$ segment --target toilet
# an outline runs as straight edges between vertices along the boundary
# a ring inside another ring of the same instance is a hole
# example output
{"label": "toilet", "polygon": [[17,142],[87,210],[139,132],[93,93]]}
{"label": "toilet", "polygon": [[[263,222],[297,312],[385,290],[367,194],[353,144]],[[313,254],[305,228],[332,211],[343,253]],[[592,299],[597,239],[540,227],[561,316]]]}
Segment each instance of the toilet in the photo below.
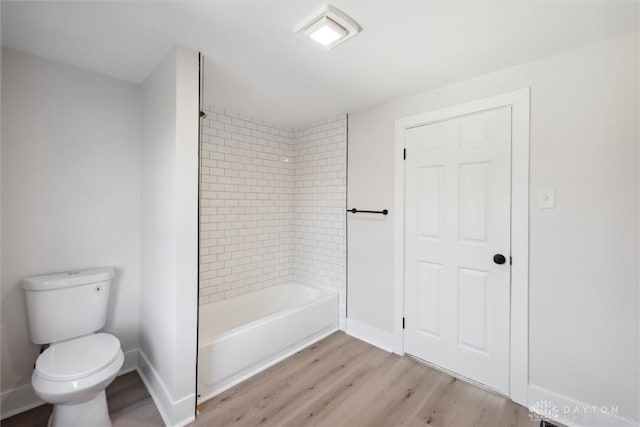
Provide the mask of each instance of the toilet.
{"label": "toilet", "polygon": [[37,345],[50,344],[37,359],[32,377],[32,384],[37,396],[45,402],[53,404],[53,412],[49,420],[49,426],[55,427],[62,426],[111,426],[108,410],[105,389],[112,382],[123,365],[124,357],[118,338],[106,333],[95,333],[105,326],[110,290],[114,269],[108,267],[29,277],[24,279],[22,285],[25,292],[31,341]]}

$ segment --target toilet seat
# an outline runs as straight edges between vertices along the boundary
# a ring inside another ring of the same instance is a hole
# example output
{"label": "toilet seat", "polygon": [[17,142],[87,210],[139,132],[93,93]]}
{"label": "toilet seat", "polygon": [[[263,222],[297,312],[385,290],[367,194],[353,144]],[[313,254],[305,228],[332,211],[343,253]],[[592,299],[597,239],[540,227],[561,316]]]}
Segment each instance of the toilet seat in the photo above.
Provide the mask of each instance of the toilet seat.
{"label": "toilet seat", "polygon": [[115,336],[104,333],[97,333],[54,344],[42,353],[36,361],[36,371],[39,376],[50,381],[73,381],[88,377],[102,370],[113,363],[121,353],[120,342]]}
{"label": "toilet seat", "polygon": [[[123,365],[124,355],[120,347],[120,342],[116,337],[109,334],[93,334],[54,344],[42,353],[38,359],[32,377],[32,384],[36,395],[45,402],[57,405],[74,405],[86,402],[94,398],[99,394],[104,392],[105,388],[113,381]],[[106,412],[106,399],[103,407]]]}
{"label": "toilet seat", "polygon": [[45,402],[53,404],[72,405],[84,402],[91,399],[106,388],[116,377],[123,364],[124,358],[122,351],[119,351],[117,358],[109,365],[102,370],[83,378],[77,380],[63,381],[50,380],[42,376],[36,371],[33,372],[32,379],[32,384],[36,395]]}

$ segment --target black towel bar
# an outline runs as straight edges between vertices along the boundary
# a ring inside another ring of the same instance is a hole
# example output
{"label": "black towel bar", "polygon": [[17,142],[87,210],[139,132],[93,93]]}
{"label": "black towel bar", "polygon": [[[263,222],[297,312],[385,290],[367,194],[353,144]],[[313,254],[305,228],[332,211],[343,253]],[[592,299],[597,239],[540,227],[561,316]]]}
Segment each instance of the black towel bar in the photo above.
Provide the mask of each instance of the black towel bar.
{"label": "black towel bar", "polygon": [[371,213],[378,214],[387,215],[389,211],[387,209],[381,210],[383,211],[364,210],[359,210],[355,208],[351,208],[353,209],[347,209],[347,212],[350,212],[354,214],[359,213]]}

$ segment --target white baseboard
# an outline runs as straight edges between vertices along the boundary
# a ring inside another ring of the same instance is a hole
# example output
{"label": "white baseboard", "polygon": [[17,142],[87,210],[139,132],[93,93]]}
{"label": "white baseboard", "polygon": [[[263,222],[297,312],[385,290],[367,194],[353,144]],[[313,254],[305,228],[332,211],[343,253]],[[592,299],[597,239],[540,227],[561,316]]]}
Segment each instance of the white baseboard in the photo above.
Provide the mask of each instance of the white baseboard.
{"label": "white baseboard", "polygon": [[172,399],[168,390],[164,382],[146,356],[142,350],[139,350],[138,367],[138,372],[143,382],[150,394],[162,418],[166,425],[172,425],[168,411],[170,410]]}
{"label": "white baseboard", "polygon": [[[31,383],[28,383],[0,393],[0,419],[4,419],[36,407],[45,403],[36,396]],[[123,365],[117,376],[119,376],[137,369],[138,363],[138,349],[134,349],[124,352],[124,360]]]}
{"label": "white baseboard", "polygon": [[139,351],[137,348],[124,352],[124,360],[123,365],[118,374],[118,376],[131,372],[136,370],[138,366],[138,357]]}
{"label": "white baseboard", "polygon": [[385,331],[359,321],[347,317],[346,322],[346,333],[349,335],[389,352],[393,352],[393,333]]}
{"label": "white baseboard", "polygon": [[0,419],[4,419],[18,414],[44,404],[35,394],[31,383],[30,383],[0,393]]}
{"label": "white baseboard", "polygon": [[529,411],[548,418],[552,423],[554,420],[569,427],[585,427],[589,426],[598,427],[607,427],[611,426],[628,427],[636,427],[640,426],[640,420],[637,415],[635,417],[625,417],[624,414],[618,414],[617,409],[605,406],[589,404],[555,392],[536,385],[529,384],[528,391]]}
{"label": "white baseboard", "polygon": [[150,394],[166,426],[179,427],[187,425],[195,419],[195,401],[196,397],[195,393],[184,397],[178,400],[174,400],[161,377],[142,350],[139,350],[138,365],[138,372],[142,380]]}

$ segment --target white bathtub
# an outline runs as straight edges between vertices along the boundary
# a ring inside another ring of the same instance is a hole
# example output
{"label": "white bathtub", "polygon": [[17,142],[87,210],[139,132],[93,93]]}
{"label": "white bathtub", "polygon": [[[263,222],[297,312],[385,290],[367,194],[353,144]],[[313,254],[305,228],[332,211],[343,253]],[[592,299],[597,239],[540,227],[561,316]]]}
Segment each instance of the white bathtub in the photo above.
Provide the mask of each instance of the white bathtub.
{"label": "white bathtub", "polygon": [[198,370],[198,404],[208,399],[283,359],[338,329],[338,295],[332,292],[295,284],[287,284],[275,286],[221,301],[200,306]]}

